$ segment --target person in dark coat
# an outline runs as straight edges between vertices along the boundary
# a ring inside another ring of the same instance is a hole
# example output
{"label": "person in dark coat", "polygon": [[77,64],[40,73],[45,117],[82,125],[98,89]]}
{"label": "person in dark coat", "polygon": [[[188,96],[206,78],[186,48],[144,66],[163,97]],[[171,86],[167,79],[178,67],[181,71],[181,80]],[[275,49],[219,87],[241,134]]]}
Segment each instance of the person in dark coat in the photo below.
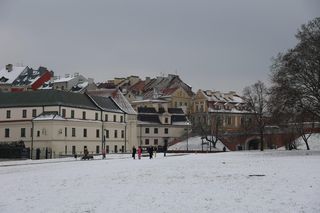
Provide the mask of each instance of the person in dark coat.
{"label": "person in dark coat", "polygon": [[136,151],[137,151],[135,147],[136,146],[133,146],[132,151],[132,158],[135,159]]}
{"label": "person in dark coat", "polygon": [[167,150],[167,146],[166,145],[163,147],[164,157],[166,157]]}
{"label": "person in dark coat", "polygon": [[148,147],[149,158],[152,159],[153,155],[153,147],[151,146]]}

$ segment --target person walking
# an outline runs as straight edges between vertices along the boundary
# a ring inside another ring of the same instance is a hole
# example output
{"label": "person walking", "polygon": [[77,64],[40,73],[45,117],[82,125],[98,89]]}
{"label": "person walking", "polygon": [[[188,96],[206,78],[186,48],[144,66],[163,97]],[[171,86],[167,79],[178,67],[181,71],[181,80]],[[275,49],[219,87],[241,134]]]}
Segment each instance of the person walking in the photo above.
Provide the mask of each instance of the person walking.
{"label": "person walking", "polygon": [[136,146],[133,146],[132,151],[132,158],[135,159],[136,151],[137,151],[135,147]]}
{"label": "person walking", "polygon": [[138,158],[140,161],[142,153],[142,149],[140,145],[138,148]]}
{"label": "person walking", "polygon": [[154,153],[153,151],[154,157],[155,159],[156,157],[157,152],[157,148],[156,145],[153,149]]}
{"label": "person walking", "polygon": [[166,157],[167,150],[167,146],[166,145],[163,147],[164,157]]}
{"label": "person walking", "polygon": [[152,146],[150,146],[148,147],[149,159],[152,159],[153,155],[153,150]]}

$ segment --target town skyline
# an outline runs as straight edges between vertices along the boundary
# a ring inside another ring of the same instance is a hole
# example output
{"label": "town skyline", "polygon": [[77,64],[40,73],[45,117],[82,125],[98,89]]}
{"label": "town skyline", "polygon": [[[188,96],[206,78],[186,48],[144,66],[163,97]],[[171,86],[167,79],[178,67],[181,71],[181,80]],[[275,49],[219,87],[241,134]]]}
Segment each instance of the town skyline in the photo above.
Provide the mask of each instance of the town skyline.
{"label": "town skyline", "polygon": [[248,0],[240,2],[234,1],[230,2],[218,1],[213,2],[204,0],[196,3],[189,1],[170,1],[152,2],[140,0],[133,3],[129,1],[97,1],[91,2],[79,1],[75,4],[71,2],[1,1],[0,6],[0,47],[0,66],[20,63],[34,68],[44,66],[62,76],[68,73],[80,73],[87,77],[94,78],[95,82],[102,82],[118,77],[126,77],[132,75],[140,76],[141,79],[171,74],[178,74],[195,92],[199,89],[207,89],[223,91],[233,90],[241,94],[243,89],[259,80],[269,83],[270,67],[272,63],[271,58],[283,51],[294,46],[297,42],[294,36],[299,27],[319,15],[319,2],[315,1],[302,2],[297,0],[291,1],[269,1],[257,2]]}

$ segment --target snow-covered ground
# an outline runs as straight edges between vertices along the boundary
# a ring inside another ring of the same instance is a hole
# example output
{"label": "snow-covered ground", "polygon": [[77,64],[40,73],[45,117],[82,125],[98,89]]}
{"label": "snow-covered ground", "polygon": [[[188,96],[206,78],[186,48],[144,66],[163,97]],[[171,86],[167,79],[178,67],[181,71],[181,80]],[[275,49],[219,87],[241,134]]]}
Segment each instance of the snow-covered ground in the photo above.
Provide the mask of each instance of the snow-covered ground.
{"label": "snow-covered ground", "polygon": [[[173,145],[168,148],[168,150],[187,150],[187,146],[188,146],[188,150],[197,151],[198,151],[202,150],[202,141],[200,136],[195,136],[197,137],[192,137],[187,140],[182,141]],[[216,145],[216,148],[211,148],[212,151],[222,151],[224,146],[224,144],[220,141],[218,141]],[[203,145],[203,150],[207,151],[208,150],[210,150],[209,144],[208,143]],[[226,150],[229,151],[229,150],[226,146]],[[203,141],[206,142],[205,138]]]}
{"label": "snow-covered ground", "polygon": [[170,154],[165,159],[161,153],[157,153],[157,158],[150,160],[146,157],[141,160],[132,160],[129,155],[108,155],[106,160],[81,161],[70,158],[62,160],[58,160],[7,162],[1,162],[0,169],[1,192],[0,197],[0,213],[8,213],[22,212],[26,213],[49,212],[64,212],[68,213],[89,212],[184,212],[301,212],[320,212],[320,175],[319,171],[320,159],[320,152],[314,151],[278,151],[227,152],[211,154],[196,154],[178,155]]}

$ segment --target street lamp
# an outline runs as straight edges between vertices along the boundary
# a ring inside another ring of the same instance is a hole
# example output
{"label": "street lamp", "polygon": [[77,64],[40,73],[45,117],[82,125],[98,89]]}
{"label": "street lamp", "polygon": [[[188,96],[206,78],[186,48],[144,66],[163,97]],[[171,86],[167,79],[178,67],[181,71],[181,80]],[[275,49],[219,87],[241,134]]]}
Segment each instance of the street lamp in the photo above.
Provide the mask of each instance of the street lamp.
{"label": "street lamp", "polygon": [[188,148],[188,140],[189,134],[188,136],[189,130],[189,122],[187,122],[187,128],[184,130],[187,130],[187,153],[189,149]]}

